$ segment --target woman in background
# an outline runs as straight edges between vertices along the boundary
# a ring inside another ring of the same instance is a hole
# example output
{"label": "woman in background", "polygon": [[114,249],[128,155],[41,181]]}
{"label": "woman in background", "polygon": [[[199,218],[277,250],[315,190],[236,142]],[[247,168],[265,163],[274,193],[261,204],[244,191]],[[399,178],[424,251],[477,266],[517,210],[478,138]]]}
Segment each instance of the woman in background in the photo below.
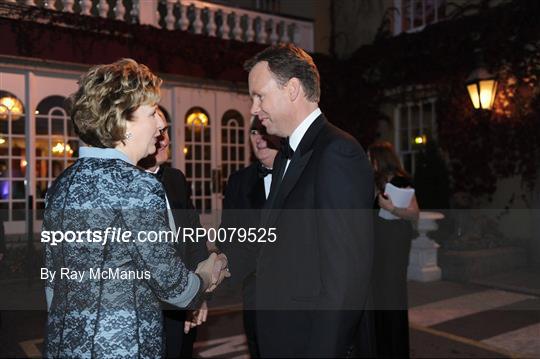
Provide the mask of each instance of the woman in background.
{"label": "woman in background", "polygon": [[410,177],[403,168],[397,155],[391,143],[381,140],[368,148],[368,155],[375,173],[375,191],[376,195],[374,207],[377,210],[381,207],[400,219],[396,220],[386,220],[378,216],[378,211],[375,213],[374,232],[375,239],[374,244],[373,286],[375,310],[374,319],[378,357],[409,358],[409,335],[407,305],[407,271],[411,241],[413,237],[413,231],[412,222],[418,220],[419,210],[414,194],[408,208],[399,208],[393,205],[391,199],[384,191],[386,184],[389,183],[400,188],[412,188],[413,184]]}
{"label": "woman in background", "polygon": [[[154,358],[163,356],[162,315],[160,300],[181,307],[195,306],[202,293],[213,288],[217,281],[213,273],[215,254],[199,264],[195,273],[188,270],[177,255],[171,242],[139,242],[139,234],[171,230],[167,215],[167,207],[163,186],[150,174],[136,167],[137,162],[156,150],[156,140],[161,130],[156,111],[160,93],[161,80],[146,67],[130,59],[124,59],[112,64],[93,67],[79,80],[79,89],[71,98],[71,117],[77,134],[89,147],[81,147],[79,159],[56,179],[47,193],[43,227],[43,231],[84,233],[88,231],[105,235],[110,228],[132,233],[125,241],[114,241],[109,233],[108,240],[93,241],[84,236],[82,241],[64,241],[56,244],[46,243],[45,248],[47,270],[57,275],[46,283],[48,311],[45,357],[71,357]],[[60,277],[61,269],[68,269],[70,274],[82,273],[81,277]]]}

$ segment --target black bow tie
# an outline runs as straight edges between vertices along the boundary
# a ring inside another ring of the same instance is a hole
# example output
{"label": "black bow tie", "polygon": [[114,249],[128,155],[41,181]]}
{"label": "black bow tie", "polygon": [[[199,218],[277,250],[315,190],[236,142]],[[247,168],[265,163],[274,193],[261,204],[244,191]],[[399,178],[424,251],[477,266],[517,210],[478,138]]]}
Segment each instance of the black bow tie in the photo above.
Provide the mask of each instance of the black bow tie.
{"label": "black bow tie", "polygon": [[281,146],[280,151],[285,158],[290,159],[292,158],[294,154],[294,150],[291,147],[289,143],[289,138],[287,137],[288,138],[283,138],[281,141]]}
{"label": "black bow tie", "polygon": [[267,175],[272,174],[272,169],[267,168],[260,163],[257,169],[257,171],[259,178],[265,178]]}

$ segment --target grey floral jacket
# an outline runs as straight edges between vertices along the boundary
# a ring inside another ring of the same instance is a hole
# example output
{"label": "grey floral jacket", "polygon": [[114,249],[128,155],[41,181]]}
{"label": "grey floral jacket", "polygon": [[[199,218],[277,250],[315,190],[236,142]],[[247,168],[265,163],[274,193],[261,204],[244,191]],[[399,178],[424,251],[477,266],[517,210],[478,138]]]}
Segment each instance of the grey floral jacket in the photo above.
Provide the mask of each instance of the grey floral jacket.
{"label": "grey floral jacket", "polygon": [[[113,149],[81,148],[81,157],[57,178],[47,193],[41,241],[45,243],[45,260],[47,270],[55,275],[53,280],[48,280],[46,286],[47,301],[49,307],[44,357],[72,357],[155,358],[163,355],[162,322],[160,300],[185,308],[198,294],[200,283],[198,276],[188,271],[177,255],[172,243],[143,241],[150,231],[169,231],[164,190],[161,184],[152,176],[129,163],[125,155]],[[131,235],[116,236],[112,233],[127,233]]]}

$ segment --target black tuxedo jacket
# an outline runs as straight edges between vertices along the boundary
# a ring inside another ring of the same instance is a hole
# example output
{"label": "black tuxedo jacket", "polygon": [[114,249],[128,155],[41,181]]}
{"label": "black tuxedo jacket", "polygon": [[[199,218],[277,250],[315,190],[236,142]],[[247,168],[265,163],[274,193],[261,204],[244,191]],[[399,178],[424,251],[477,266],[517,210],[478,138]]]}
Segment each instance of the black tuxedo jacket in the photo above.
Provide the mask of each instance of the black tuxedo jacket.
{"label": "black tuxedo jacket", "polygon": [[[176,227],[193,228],[201,227],[199,216],[192,203],[190,187],[182,171],[174,168],[166,167],[161,166],[155,177],[163,184],[172,212]],[[174,358],[187,357],[192,357],[193,345],[196,335],[196,330],[192,329],[188,335],[183,333],[184,321],[186,320],[187,312],[164,304],[164,309],[170,309],[164,311],[164,332],[166,347],[166,356]],[[191,270],[195,270],[198,263],[204,260],[209,256],[205,241],[197,242],[185,241],[179,240],[175,245],[178,252],[186,266]]]}
{"label": "black tuxedo jacket", "polygon": [[[230,175],[226,186],[223,204],[223,210],[221,228],[260,228],[260,212],[266,200],[264,185],[264,179],[259,177],[257,168],[260,163],[256,162]],[[229,260],[229,269],[232,275],[227,281],[228,286],[243,286],[244,308],[251,308],[255,307],[255,294],[254,277],[257,255],[257,243],[239,243],[236,236],[232,242],[218,244],[220,249],[226,254]]]}
{"label": "black tuxedo jacket", "polygon": [[373,173],[365,152],[354,138],[331,124],[321,115],[311,125],[302,139],[283,177],[287,160],[279,153],[275,160],[271,191],[262,215],[262,226],[277,228],[277,242],[260,245],[256,265],[257,309],[261,311],[257,323],[261,355],[265,357],[294,356],[344,356],[353,340],[364,307],[369,296],[373,244],[371,211],[373,200]]}
{"label": "black tuxedo jacket", "polygon": [[[157,174],[157,177],[163,185],[172,210],[176,227],[195,228],[201,227],[199,216],[192,203],[190,187],[182,171],[174,168],[166,167],[161,167]],[[208,251],[206,245],[203,241],[199,242],[184,241],[180,240],[176,244],[179,253],[186,266],[191,270],[195,270],[198,263],[208,258]]]}

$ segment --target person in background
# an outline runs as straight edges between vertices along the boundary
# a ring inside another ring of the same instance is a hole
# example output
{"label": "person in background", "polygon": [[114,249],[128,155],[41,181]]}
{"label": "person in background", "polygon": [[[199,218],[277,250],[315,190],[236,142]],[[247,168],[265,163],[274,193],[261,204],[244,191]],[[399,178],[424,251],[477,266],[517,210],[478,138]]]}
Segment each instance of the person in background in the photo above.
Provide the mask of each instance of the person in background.
{"label": "person in background", "polygon": [[399,208],[393,205],[391,198],[384,191],[387,182],[399,188],[413,188],[411,178],[403,168],[397,155],[391,143],[384,141],[374,143],[368,149],[368,155],[375,173],[375,209],[383,208],[400,219],[397,220],[387,220],[378,216],[375,211],[374,230],[375,241],[374,249],[373,292],[375,312],[373,312],[376,342],[377,356],[383,358],[409,358],[409,332],[407,308],[407,270],[413,230],[412,223],[419,218],[419,209],[414,194],[408,208]]}
{"label": "person in background", "polygon": [[[255,159],[252,164],[230,175],[228,179],[223,205],[223,213],[221,227],[226,228],[258,228],[260,221],[260,212],[268,196],[272,180],[272,169],[274,160],[278,152],[280,141],[278,137],[267,134],[258,117],[254,116],[252,120],[249,137],[253,155]],[[235,259],[240,258],[254,263],[257,255],[257,243],[239,243],[234,241],[230,243],[223,243],[218,246],[237,264],[235,276],[230,279],[231,285],[242,285],[244,310],[243,315],[243,323],[251,358],[260,358],[256,333],[255,286],[255,275],[253,264],[245,266],[243,262]],[[247,252],[247,255],[242,255],[241,252]]]}
{"label": "person in background", "polygon": [[[80,78],[78,90],[70,97],[71,117],[76,133],[87,146],[81,147],[79,159],[57,177],[47,192],[42,232],[79,233],[92,232],[92,240],[66,241],[55,244],[45,242],[45,268],[50,275],[45,288],[48,311],[44,357],[77,357],[156,358],[164,355],[161,300],[179,307],[198,308],[203,294],[214,289],[221,274],[216,272],[216,255],[212,254],[193,271],[188,270],[170,243],[142,241],[152,232],[170,231],[165,194],[162,185],[151,175],[136,166],[138,161],[156,151],[156,142],[162,126],[157,113],[161,80],[146,67],[131,59],[123,59],[111,64],[94,66]],[[107,229],[115,228],[128,235],[127,241],[107,240]],[[72,275],[83,272],[81,276],[71,277],[60,276],[61,269],[68,269]]]}
{"label": "person in background", "polygon": [[[172,212],[173,220],[176,227],[189,228],[196,228],[201,227],[198,215],[192,203],[190,187],[182,171],[163,165],[168,161],[170,146],[169,127],[164,113],[158,108],[157,113],[159,117],[160,134],[156,144],[156,152],[139,161],[138,166],[144,169],[163,184],[168,204]],[[206,301],[202,301],[201,308],[195,311],[178,310],[171,306],[164,311],[164,328],[166,352],[167,358],[193,358],[193,345],[196,339],[196,329],[192,326],[203,324],[206,320],[208,311]],[[194,270],[197,265],[208,257],[208,252],[205,241],[194,242],[179,240],[175,245],[179,256],[189,269]],[[222,255],[223,262],[226,266],[226,258]]]}

